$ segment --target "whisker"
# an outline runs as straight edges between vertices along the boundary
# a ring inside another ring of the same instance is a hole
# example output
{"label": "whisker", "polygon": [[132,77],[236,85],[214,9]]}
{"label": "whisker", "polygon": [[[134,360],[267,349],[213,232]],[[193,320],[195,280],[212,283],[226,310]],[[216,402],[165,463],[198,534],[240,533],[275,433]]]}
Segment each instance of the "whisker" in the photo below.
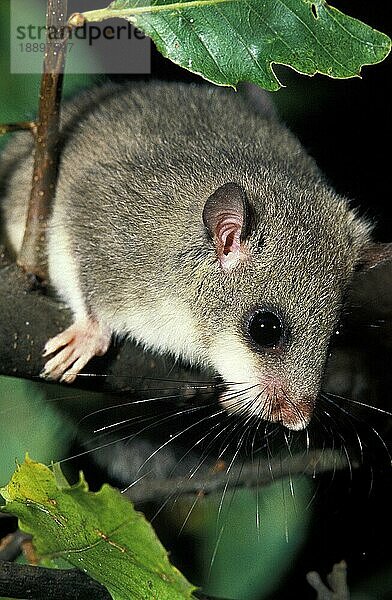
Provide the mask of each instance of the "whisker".
{"label": "whisker", "polygon": [[150,460],[162,449],[170,443],[185,433],[189,431],[201,423],[206,421],[212,418],[218,414],[225,412],[225,409],[222,409],[220,412],[213,415],[208,415],[204,417],[195,423],[193,423],[184,429],[183,429],[178,432],[168,440],[159,446],[142,464],[137,471],[140,471],[145,465]]}
{"label": "whisker", "polygon": [[[156,418],[156,415],[142,417],[142,415],[136,415],[138,416],[128,418],[102,427],[94,430],[93,433],[100,433],[111,429],[118,426],[118,429],[124,428],[124,426],[136,420],[141,419],[152,419]],[[210,404],[193,406],[186,408],[170,413],[171,414],[164,418],[172,418],[177,417],[204,409],[214,404],[215,403]]]}
{"label": "whisker", "polygon": [[322,399],[326,400],[332,404],[346,416],[346,421],[350,426],[350,427],[354,432],[358,445],[360,451],[361,461],[362,465],[364,462],[364,449],[362,441],[358,432],[353,423],[353,417],[357,420],[362,421],[356,417],[352,415],[342,407],[335,403],[326,395],[322,393]]}
{"label": "whisker", "polygon": [[[166,506],[170,500],[172,500],[176,493],[178,498],[177,489],[172,492],[167,497],[161,504],[150,520],[151,522],[157,518],[158,516]],[[226,415],[227,418],[231,418],[235,415],[231,414],[227,414],[227,412],[223,409],[224,410],[220,411],[222,414]],[[223,456],[223,454],[227,447],[226,447],[224,451],[223,452],[221,451],[219,455],[218,460]],[[203,490],[203,486],[200,491],[202,492]],[[217,438],[220,434],[219,432]],[[217,416],[216,413],[215,416]]]}
{"label": "whisker", "polygon": [[214,548],[211,558],[209,566],[209,568],[207,576],[207,584],[210,580],[213,566],[215,562],[218,549],[220,545],[221,539],[225,529],[226,523],[223,523],[220,529]]}
{"label": "whisker", "polygon": [[[172,470],[169,476],[172,475],[175,470],[182,461],[195,447],[203,442],[207,438],[211,435],[211,431],[221,426],[221,428],[217,435],[211,440],[206,449],[204,449],[202,454],[199,459],[198,464],[194,468],[190,470],[189,479],[193,478],[208,457],[208,450],[217,439],[221,435],[230,427],[230,423],[222,428],[222,423],[218,422],[203,436],[192,445],[183,455],[179,460],[176,465]],[[215,413],[215,417],[216,416],[223,414],[228,421],[237,415],[232,414],[234,413],[228,414],[224,409],[218,412],[220,413]],[[219,455],[217,459],[218,461],[221,457]]]}
{"label": "whisker", "polygon": [[[217,538],[212,556],[210,561],[208,574],[207,581],[209,581],[211,576],[212,570],[220,544],[221,540],[227,524],[229,520],[226,518],[224,522],[223,522],[218,535]],[[237,489],[236,490],[236,485],[234,485],[232,491],[228,507],[226,513],[226,517],[230,514],[230,510],[232,506]],[[241,467],[239,470],[237,477],[237,484],[241,476],[244,462],[243,461]],[[218,523],[219,515],[217,518],[217,525]],[[230,474],[228,480],[228,482],[230,478]]]}
{"label": "whisker", "polygon": [[[366,425],[369,430],[373,432],[373,433],[381,443],[383,448],[387,454],[389,463],[392,464],[392,459],[391,454],[384,440],[379,432],[374,427],[370,425],[359,416],[351,414],[338,404],[333,401],[328,395],[323,395],[323,399],[329,402],[338,409],[342,413],[348,416],[350,420],[354,419],[359,422]],[[362,449],[363,447],[362,442],[359,437],[358,441]],[[349,400],[335,395],[333,396],[345,400]],[[365,407],[370,407],[370,406],[365,404]],[[353,430],[357,433],[355,429]],[[353,402],[356,403],[356,401]]]}
{"label": "whisker", "polygon": [[392,459],[391,454],[384,440],[379,432],[372,426],[370,428],[373,433],[374,433],[381,443],[386,452],[387,455],[389,460],[389,462],[392,466]]}
{"label": "whisker", "polygon": [[[120,408],[136,406],[136,405],[152,403],[153,402],[160,402],[170,400],[177,400],[182,397],[180,393],[168,396],[159,396],[155,397],[136,400],[132,400],[128,402],[124,402],[109,406],[98,409],[89,413],[83,417],[78,421],[77,425],[79,425],[85,420],[91,417]],[[212,401],[213,402],[203,405],[203,406],[207,407],[216,402]]]}
{"label": "whisker", "polygon": [[129,489],[133,487],[138,483],[147,477],[153,472],[151,471],[152,470],[148,471],[135,480],[130,484],[126,487],[120,490],[121,492],[122,493],[126,493]]}
{"label": "whisker", "polygon": [[177,537],[180,537],[186,526],[192,513],[196,505],[200,498],[200,494],[197,494],[185,518],[178,532]]}
{"label": "whisker", "polygon": [[[341,445],[340,444],[341,450],[344,454],[345,454],[349,471],[349,476],[351,483],[353,479],[353,471],[351,458],[348,451],[344,438],[341,433],[340,433],[336,427],[336,421],[335,423],[335,428],[332,428],[332,431],[337,434],[340,439]],[[330,414],[326,413],[329,418],[333,421],[332,417]]]}
{"label": "whisker", "polygon": [[281,463],[281,488],[282,500],[284,512],[285,535],[285,540],[287,544],[289,541],[288,517],[287,504],[286,500],[285,487],[285,481],[283,476],[282,467],[282,460]]}
{"label": "whisker", "polygon": [[[198,471],[202,466],[208,457],[208,451],[221,434],[222,434],[232,425],[229,422],[225,427],[221,429],[215,437],[210,442],[200,458],[198,463],[192,470],[189,476],[190,479],[194,477]],[[217,461],[221,460],[223,456],[224,452],[220,452],[217,458]],[[229,415],[227,418],[230,419],[235,415]],[[219,422],[216,426],[222,426]],[[227,435],[223,443],[226,441],[228,436]],[[227,445],[225,449],[227,449]]]}
{"label": "whisker", "polygon": [[256,525],[257,537],[259,543],[260,541],[260,505],[259,490],[260,472],[261,462],[261,458],[260,455],[258,459],[257,474],[256,496]]}
{"label": "whisker", "polygon": [[[170,493],[160,505],[150,520],[151,522],[156,519],[161,512],[166,506],[173,497],[176,496],[174,502],[176,502],[180,494],[178,490],[179,486],[179,484],[177,484],[177,488]],[[181,458],[176,464],[173,468],[171,473],[173,473],[178,466],[178,465],[185,457],[189,452],[189,449]],[[202,492],[203,491],[203,487],[202,486],[200,492]],[[196,446],[198,442],[195,443],[194,446]]]}
{"label": "whisker", "polygon": [[[246,426],[249,421],[248,418],[244,424],[243,423],[244,428],[244,432],[239,439],[237,444],[237,448],[233,455],[233,456],[226,470],[226,474],[228,475],[228,478],[222,492],[220,503],[218,508],[217,519],[217,525],[219,522],[223,506],[224,499],[225,497],[230,480],[230,472],[237,458],[239,453],[242,446],[243,439],[247,432]],[[232,430],[235,431],[236,427]]]}
{"label": "whisker", "polygon": [[[95,448],[82,451],[69,457],[63,459],[59,461],[59,465],[81,457],[93,452],[98,451],[124,441],[130,443],[128,442],[134,439],[134,438],[155,426],[159,425],[171,419],[178,415],[170,415],[162,418],[150,425],[143,428],[134,434],[130,434],[122,437],[118,439],[112,440]],[[152,416],[144,419],[150,421],[156,418]],[[184,412],[190,410],[190,409],[184,409]],[[107,435],[105,433],[100,435]],[[191,408],[194,409],[196,408],[194,407]]]}
{"label": "whisker", "polygon": [[[226,410],[222,408],[222,409],[200,420],[196,423],[180,431],[174,436],[173,436],[153,452],[139,468],[139,472],[151,458],[172,441],[193,427],[205,420],[223,415],[228,419],[232,419],[234,416],[232,409],[232,414],[228,414]],[[178,490],[174,490],[168,496],[155,513],[152,519],[155,519],[167,504],[176,494]],[[191,478],[201,466],[206,459],[208,455],[207,453],[201,461],[199,458],[199,464],[195,466],[190,474]],[[239,412],[242,408],[243,401],[241,399],[237,399],[234,405],[235,411],[233,412]],[[178,466],[178,465],[192,449],[191,447],[181,458],[176,464],[176,466],[172,469],[172,473]],[[201,438],[201,440],[197,440],[193,446],[194,447],[201,443],[208,435],[211,435],[211,429],[206,435]],[[215,440],[230,426],[228,425],[222,429],[214,439]],[[218,423],[213,426],[213,429],[217,428],[220,424]],[[236,393],[237,396],[245,394],[243,390],[242,394]]]}
{"label": "whisker", "polygon": [[388,416],[392,416],[392,412],[360,401],[354,399],[341,396],[328,392],[328,396],[331,396],[343,401],[351,403],[374,411]]}

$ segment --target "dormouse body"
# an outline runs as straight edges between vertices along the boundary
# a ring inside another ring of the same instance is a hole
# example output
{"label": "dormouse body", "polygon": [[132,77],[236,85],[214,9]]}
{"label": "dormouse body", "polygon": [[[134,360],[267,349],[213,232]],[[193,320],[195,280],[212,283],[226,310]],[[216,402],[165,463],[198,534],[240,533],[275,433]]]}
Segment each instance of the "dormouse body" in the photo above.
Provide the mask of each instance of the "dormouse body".
{"label": "dormouse body", "polygon": [[[351,276],[370,245],[368,224],[356,216],[347,203],[327,185],[315,164],[292,134],[275,117],[266,99],[256,110],[252,102],[234,91],[205,86],[158,83],[129,84],[121,86],[106,86],[92,90],[65,106],[61,144],[62,150],[57,193],[49,228],[48,258],[51,284],[73,310],[74,324],[47,343],[45,376],[71,382],[92,356],[106,352],[112,335],[128,336],[148,348],[169,353],[194,365],[212,367],[230,386],[221,399],[228,409],[280,423],[291,429],[301,429],[308,424],[321,384],[331,336],[336,326]],[[5,205],[8,238],[16,250],[21,244],[32,170],[32,143],[21,133],[8,146],[3,159],[3,173],[8,171]]]}

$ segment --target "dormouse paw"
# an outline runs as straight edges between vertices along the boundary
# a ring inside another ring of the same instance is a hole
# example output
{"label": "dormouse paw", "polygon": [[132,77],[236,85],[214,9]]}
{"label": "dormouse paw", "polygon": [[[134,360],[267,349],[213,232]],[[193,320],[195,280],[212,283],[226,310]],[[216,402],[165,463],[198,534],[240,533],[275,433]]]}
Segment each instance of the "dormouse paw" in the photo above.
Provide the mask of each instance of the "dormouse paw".
{"label": "dormouse paw", "polygon": [[68,383],[72,383],[78,374],[93,356],[101,356],[106,353],[110,343],[111,335],[110,331],[95,320],[91,318],[83,320],[77,321],[65,330],[47,342],[44,349],[43,356],[54,355],[51,359],[47,361],[40,376],[46,379],[57,380]]}

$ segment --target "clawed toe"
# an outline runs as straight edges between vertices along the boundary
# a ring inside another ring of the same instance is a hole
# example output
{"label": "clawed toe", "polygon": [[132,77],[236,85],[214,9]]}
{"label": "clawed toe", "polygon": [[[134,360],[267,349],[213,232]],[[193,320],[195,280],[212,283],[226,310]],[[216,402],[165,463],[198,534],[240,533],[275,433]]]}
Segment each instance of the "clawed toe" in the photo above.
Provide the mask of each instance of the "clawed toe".
{"label": "clawed toe", "polygon": [[47,361],[40,375],[43,378],[53,380],[59,380],[67,383],[71,383],[75,380],[77,375],[89,361],[92,358],[96,355],[102,356],[106,352],[110,342],[111,335],[108,329],[104,328],[96,321],[92,319],[87,319],[80,322],[76,322],[67,329],[48,341],[45,346],[43,354],[44,357],[55,354],[52,358]]}
{"label": "clawed toe", "polygon": [[48,340],[48,341],[45,345],[44,350],[42,356],[45,357],[56,352],[60,349],[69,344],[72,340],[74,332],[74,325],[73,325],[67,329],[54,337]]}

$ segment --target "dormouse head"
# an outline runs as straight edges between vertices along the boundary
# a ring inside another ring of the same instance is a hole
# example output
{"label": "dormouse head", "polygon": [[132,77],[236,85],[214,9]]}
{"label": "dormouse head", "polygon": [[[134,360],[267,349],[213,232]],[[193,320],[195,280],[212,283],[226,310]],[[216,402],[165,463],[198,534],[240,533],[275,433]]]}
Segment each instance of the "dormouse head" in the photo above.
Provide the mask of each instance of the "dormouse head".
{"label": "dormouse head", "polygon": [[392,254],[390,247],[370,243],[369,226],[350,210],[347,201],[339,197],[324,184],[315,182],[299,189],[275,181],[273,190],[246,180],[241,182],[227,182],[214,191],[205,202],[202,217],[209,250],[207,265],[202,270],[199,297],[208,294],[208,299],[200,302],[203,312],[198,320],[210,324],[206,334],[210,362],[229,385],[221,400],[229,410],[283,424],[293,430],[303,429],[310,421],[322,380],[331,337],[336,329],[347,289],[354,271],[361,266],[371,267]]}

